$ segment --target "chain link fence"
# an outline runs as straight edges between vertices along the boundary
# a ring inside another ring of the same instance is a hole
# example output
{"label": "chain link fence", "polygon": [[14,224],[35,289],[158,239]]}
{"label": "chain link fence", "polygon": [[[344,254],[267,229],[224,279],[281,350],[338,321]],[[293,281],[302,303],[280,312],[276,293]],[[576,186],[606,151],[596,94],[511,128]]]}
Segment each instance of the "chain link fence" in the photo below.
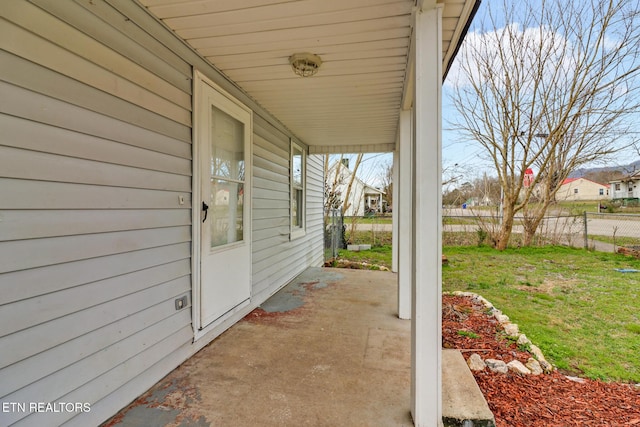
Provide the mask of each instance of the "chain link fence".
{"label": "chain link fence", "polygon": [[[597,250],[605,252],[615,252],[627,250],[640,252],[640,214],[621,214],[584,212],[576,215],[550,215],[544,218],[539,226],[534,239],[534,245],[566,245]],[[465,215],[443,215],[443,242],[444,246],[459,245],[491,244],[491,235],[497,235],[502,220],[494,214],[486,213],[472,213]],[[346,236],[354,230],[349,231],[346,223],[339,210],[332,210],[329,214],[325,234],[325,261],[337,259],[340,250],[347,247]],[[376,243],[376,236],[384,230],[390,232],[391,224],[364,223],[360,224],[355,223],[364,236],[369,236],[372,240],[367,243]],[[510,246],[517,247],[521,245],[524,230],[522,217],[515,217]],[[350,218],[349,226],[355,230],[354,219]]]}
{"label": "chain link fence", "polygon": [[344,224],[344,219],[339,209],[332,209],[328,217],[329,220],[325,230],[325,261],[336,259],[338,256],[338,252],[346,246],[345,236],[346,228]]}
{"label": "chain link fence", "polygon": [[585,217],[586,223],[585,228],[587,235],[589,246],[598,249],[598,242],[603,242],[612,245],[614,251],[621,247],[630,248],[635,250],[640,249],[640,215],[634,214],[585,213]]}
{"label": "chain link fence", "polygon": [[[622,214],[594,213],[585,212],[577,215],[551,215],[544,218],[537,230],[535,241],[537,245],[560,244],[586,248],[609,252],[615,252],[618,248],[623,247],[640,250],[640,215]],[[475,215],[453,216],[449,215],[443,217],[444,245],[466,244],[473,243],[469,241],[470,237],[478,244],[489,243],[487,239],[498,232],[501,222],[500,217],[489,215]],[[515,246],[520,245],[524,229],[522,217],[515,217],[510,245]]]}

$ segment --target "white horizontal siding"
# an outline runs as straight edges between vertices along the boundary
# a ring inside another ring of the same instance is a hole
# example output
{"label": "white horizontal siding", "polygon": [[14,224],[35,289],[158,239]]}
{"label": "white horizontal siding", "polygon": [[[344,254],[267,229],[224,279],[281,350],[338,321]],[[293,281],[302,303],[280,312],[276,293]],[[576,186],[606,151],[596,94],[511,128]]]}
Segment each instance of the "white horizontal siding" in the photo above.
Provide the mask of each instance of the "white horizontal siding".
{"label": "white horizontal siding", "polygon": [[[60,345],[64,345],[72,340],[83,336],[87,339],[105,338],[110,342],[118,339],[119,333],[107,336],[94,332],[109,324],[141,313],[148,308],[167,301],[164,305],[164,318],[168,312],[174,313],[173,298],[187,292],[190,288],[190,281],[188,277],[182,277],[108,302],[99,306],[89,307],[85,309],[15,333],[0,338],[0,342],[4,348],[2,365],[9,370],[2,376],[11,377],[16,376],[14,370],[16,366],[12,364]],[[137,324],[136,331],[146,326],[146,320]],[[53,334],[53,328],[59,328]]]}
{"label": "white horizontal siding", "polygon": [[[130,383],[145,384],[169,372],[149,377],[155,365],[175,367],[177,358],[184,358],[192,344],[190,297],[186,308],[176,312],[174,299],[191,294],[191,66],[156,41],[151,52],[149,36],[140,44],[93,12],[117,12],[104,3],[92,11],[91,3],[41,1],[12,1],[3,8],[0,23],[0,59],[4,65],[0,83],[0,197],[0,319],[0,397],[1,401],[32,402],[76,401],[97,404]],[[77,415],[16,413],[2,414],[1,425],[61,425]],[[101,422],[93,414],[84,420],[89,425]],[[125,403],[136,397],[128,394]]]}
{"label": "white horizontal siding", "polygon": [[[0,275],[0,292],[2,305],[8,303],[70,288],[93,282],[176,261],[190,258],[190,243],[177,243],[179,244],[168,245],[88,259],[12,272]],[[17,282],[21,286],[14,286]]]}
{"label": "white horizontal siding", "polygon": [[[191,199],[191,192],[164,191],[68,183],[50,182],[0,178],[0,209],[144,209],[184,209],[190,207]],[[184,198],[184,205],[180,205],[180,197]],[[29,195],[28,199],[25,195]]]}
{"label": "white horizontal siding", "polygon": [[50,372],[59,370],[74,363],[79,355],[89,355],[110,345],[114,336],[126,337],[136,332],[141,324],[152,325],[166,318],[166,311],[174,302],[167,300],[147,308],[132,315],[115,321],[95,330],[90,334],[81,335],[66,342],[62,345],[56,346],[27,358],[17,361],[15,368],[22,372],[22,376],[8,375],[8,370],[0,371],[0,395],[6,395],[13,391],[35,382]]}
{"label": "white horizontal siding", "polygon": [[[189,125],[191,121],[190,112],[191,104],[189,95],[154,75],[118,53],[78,31],[36,7],[25,2],[8,2],[3,9],[3,15],[8,21],[0,21],[0,48],[30,61],[37,63],[66,76],[119,97],[182,124]],[[108,68],[104,68],[103,64],[108,64]]]}
{"label": "white horizontal siding", "polygon": [[[0,106],[0,113],[6,114],[95,137],[118,142],[186,159],[191,159],[191,144],[142,128],[132,121],[118,120],[76,105],[67,101],[62,101],[42,94],[0,81],[0,99],[4,99]],[[78,96],[83,97],[83,92],[79,92]],[[35,104],[40,108],[32,108]]]}
{"label": "white horizontal siding", "polygon": [[253,294],[256,299],[261,300],[277,290],[279,286],[286,283],[310,265],[317,266],[322,264],[322,215],[316,216],[309,213],[313,206],[322,205],[323,189],[322,164],[323,158],[319,156],[307,156],[306,193],[306,235],[290,241],[289,138],[257,116],[254,120],[254,179],[252,231],[253,242],[252,249]]}
{"label": "white horizontal siding", "polygon": [[106,186],[124,187],[183,192],[189,192],[191,187],[191,177],[172,173],[162,172],[89,160],[80,159],[48,153],[36,152],[19,148],[0,146],[0,167],[4,177],[28,180],[79,183]]}
{"label": "white horizontal siding", "polygon": [[[0,319],[0,361],[0,401],[90,402],[92,412],[80,414],[2,414],[2,425],[95,425],[112,415],[195,351],[191,321],[191,223],[192,183],[191,105],[193,65],[254,109],[252,245],[254,270],[252,304],[258,304],[309,266],[322,263],[322,217],[308,212],[306,236],[290,241],[289,132],[252,101],[133,3],[104,1],[15,0],[2,9],[0,21],[0,61],[4,66],[0,76],[0,159]],[[307,206],[314,209],[322,199],[322,158],[307,157]],[[176,312],[173,300],[184,295],[190,298],[187,308]]]}
{"label": "white horizontal siding", "polygon": [[[0,306],[0,318],[10,319],[0,325],[0,337],[79,311],[88,306],[98,305],[181,277],[188,276],[190,272],[190,264],[188,260],[182,260],[135,272],[124,275],[86,284],[77,288],[70,288],[66,290],[38,296],[30,299]],[[31,310],[35,306],[40,307],[37,311]]]}
{"label": "white horizontal siding", "polygon": [[69,236],[39,239],[38,243],[39,251],[33,252],[34,246],[32,240],[24,240],[4,242],[0,243],[0,257],[3,261],[0,269],[0,273],[9,272],[84,259],[135,251],[143,249],[191,241],[190,226],[181,226],[179,227],[168,227],[160,229],[151,229],[106,233]]}
{"label": "white horizontal siding", "polygon": [[174,226],[189,226],[191,222],[189,210],[185,209],[132,209],[126,210],[118,209],[92,210],[2,210],[2,221],[4,226],[0,228],[0,241],[16,240],[98,233],[144,229],[160,228]]}
{"label": "white horizontal siding", "polygon": [[159,171],[182,175],[191,175],[191,163],[189,159],[182,158],[141,147],[124,144],[120,142],[92,136],[69,130],[11,116],[0,115],[0,127],[3,131],[2,145],[62,155],[75,158],[129,166],[143,169]]}
{"label": "white horizontal siding", "polygon": [[113,118],[120,120],[133,122],[142,127],[186,142],[190,142],[191,130],[189,126],[170,121],[155,113],[122,100],[112,95],[94,88],[89,88],[82,83],[68,78],[51,70],[4,51],[0,51],[0,60],[4,65],[2,79],[17,86],[33,90],[56,99],[73,102],[77,105],[92,111],[96,111]]}
{"label": "white horizontal siding", "polygon": [[[71,402],[96,402],[121,388],[123,378],[135,378],[140,375],[145,374],[148,369],[157,363],[161,363],[166,358],[171,358],[177,350],[189,345],[192,338],[192,330],[190,326],[185,326],[178,330],[165,330],[163,334],[166,337],[160,340],[156,338],[149,340],[149,346],[143,351],[130,358],[119,363],[111,370],[104,372],[94,380],[100,383],[101,387],[97,387],[92,382],[86,383],[61,397],[60,401]],[[28,426],[59,425],[73,417],[74,413],[63,413],[51,414],[35,413],[15,425],[19,426]],[[83,425],[93,424],[85,420]],[[181,354],[185,352],[178,350]],[[91,419],[95,419],[92,414]]]}
{"label": "white horizontal siding", "polygon": [[58,387],[62,386],[70,390],[74,390],[90,381],[97,376],[107,372],[113,368],[114,363],[118,365],[126,361],[170,335],[180,330],[189,320],[189,314],[186,310],[164,318],[135,334],[121,339],[102,350],[86,355],[83,359],[46,376],[39,381],[22,388],[6,397],[9,401],[18,402],[28,402],[36,395],[48,402],[52,402],[59,398]]}

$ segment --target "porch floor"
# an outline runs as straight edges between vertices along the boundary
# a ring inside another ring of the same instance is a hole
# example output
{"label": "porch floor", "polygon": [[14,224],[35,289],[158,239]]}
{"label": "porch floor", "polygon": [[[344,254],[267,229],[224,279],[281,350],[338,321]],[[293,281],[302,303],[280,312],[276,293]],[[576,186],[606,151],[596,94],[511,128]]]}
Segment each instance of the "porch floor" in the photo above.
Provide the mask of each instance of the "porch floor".
{"label": "porch floor", "polygon": [[397,275],[388,272],[322,268],[310,268],[257,309],[171,373],[128,407],[105,424],[109,426],[340,426],[413,426],[410,411],[410,322],[397,317]]}

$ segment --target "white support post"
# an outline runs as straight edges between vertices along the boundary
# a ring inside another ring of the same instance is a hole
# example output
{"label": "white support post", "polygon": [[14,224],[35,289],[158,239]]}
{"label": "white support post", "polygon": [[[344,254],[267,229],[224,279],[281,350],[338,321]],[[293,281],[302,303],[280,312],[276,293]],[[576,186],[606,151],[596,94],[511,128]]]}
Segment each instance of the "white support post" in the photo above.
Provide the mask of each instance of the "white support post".
{"label": "white support post", "polygon": [[414,28],[415,42],[415,93],[414,97],[415,149],[413,159],[414,196],[413,201],[413,226],[414,236],[412,250],[414,269],[412,280],[412,378],[411,399],[412,413],[415,426],[438,426],[442,421],[441,338],[442,334],[441,295],[441,252],[442,207],[441,186],[441,121],[442,73],[441,32],[442,12],[441,5],[416,11]]}
{"label": "white support post", "polygon": [[413,209],[412,154],[413,137],[412,116],[412,110],[400,111],[400,122],[399,131],[400,137],[399,146],[398,197],[397,201],[394,201],[394,211],[398,210],[398,315],[400,319],[411,319],[411,304],[413,261],[412,253],[413,227],[412,221]]}
{"label": "white support post", "polygon": [[393,152],[392,189],[392,262],[392,272],[398,272],[398,234],[399,230],[398,223],[398,211],[397,207],[399,207],[398,199],[399,177],[399,156],[398,149],[396,146],[396,150]]}

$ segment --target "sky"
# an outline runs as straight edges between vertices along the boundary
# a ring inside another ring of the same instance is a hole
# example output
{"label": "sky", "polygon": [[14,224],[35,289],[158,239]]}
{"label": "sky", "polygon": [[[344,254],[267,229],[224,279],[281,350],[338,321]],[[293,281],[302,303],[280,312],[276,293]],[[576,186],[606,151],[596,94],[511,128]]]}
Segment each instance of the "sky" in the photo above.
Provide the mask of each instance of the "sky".
{"label": "sky", "polygon": [[[464,140],[456,131],[452,130],[452,123],[458,117],[458,113],[451,103],[450,96],[457,89],[453,83],[457,80],[456,62],[460,56],[460,52],[450,70],[443,87],[442,107],[443,111],[442,152],[443,180],[462,175],[467,176],[471,175],[469,180],[481,176],[485,171],[490,175],[496,175],[491,171],[495,168],[485,153],[485,149],[479,145]],[[477,14],[470,27],[467,39],[471,36],[477,40],[479,36],[473,32],[479,32],[483,18],[490,6],[494,16],[501,16],[503,1],[489,1],[482,2]],[[632,149],[628,149],[615,156],[607,166],[624,166],[639,159],[638,153]],[[616,45],[615,35],[608,40],[612,47]],[[504,27],[504,23],[496,22],[496,27]],[[590,167],[603,166],[602,164],[584,165]],[[509,23],[515,25],[517,29],[519,22]],[[629,7],[637,8],[637,2],[633,6]],[[631,131],[627,136],[636,133]],[[640,124],[640,116],[636,122]]]}
{"label": "sky", "polygon": [[[442,132],[442,158],[443,180],[447,180],[457,176],[469,177],[465,181],[481,176],[485,171],[490,175],[495,175],[492,171],[494,166],[487,160],[482,147],[471,142],[465,142],[457,132],[451,129],[451,121],[455,121],[458,113],[451,104],[450,95],[456,88],[450,82],[455,79],[456,68],[455,61],[443,86],[442,109],[442,114],[444,118]],[[381,186],[380,176],[383,170],[383,165],[392,163],[392,154],[366,154],[360,170],[358,174],[359,178],[373,186]],[[490,1],[481,2],[480,8],[470,28],[470,32],[479,30],[481,19]],[[626,152],[621,155],[615,163],[625,165],[637,159],[637,153]],[[491,2],[491,8],[501,7],[501,1]]]}

